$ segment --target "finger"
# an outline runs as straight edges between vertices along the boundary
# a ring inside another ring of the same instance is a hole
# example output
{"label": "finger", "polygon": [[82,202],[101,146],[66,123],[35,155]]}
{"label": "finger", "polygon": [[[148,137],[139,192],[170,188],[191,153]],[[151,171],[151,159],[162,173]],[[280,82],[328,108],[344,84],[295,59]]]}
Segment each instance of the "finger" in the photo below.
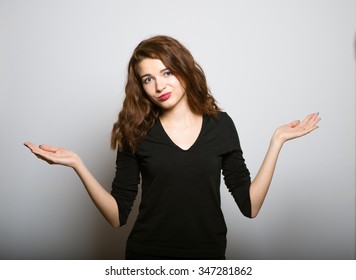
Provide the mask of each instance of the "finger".
{"label": "finger", "polygon": [[39,148],[48,152],[53,152],[53,153],[57,151],[58,151],[59,148],[57,147],[52,146],[44,144],[41,144],[39,147]]}
{"label": "finger", "polygon": [[315,113],[313,114],[312,114],[306,123],[304,128],[305,130],[309,130],[313,128],[315,129],[316,125],[321,119],[322,118],[318,118],[319,113]]}
{"label": "finger", "polygon": [[314,121],[310,123],[311,127],[316,126],[319,122],[321,119],[322,118],[316,118],[313,120]]}
{"label": "finger", "polygon": [[[52,156],[53,153],[40,148],[30,142],[25,142],[24,145],[31,150],[32,153],[38,158],[42,160],[47,162],[49,164],[53,164],[55,163],[55,159]],[[48,146],[47,144],[46,146]]]}
{"label": "finger", "polygon": [[312,113],[314,114],[309,114],[303,121],[302,123],[301,121],[300,127],[305,130],[309,130],[308,129],[314,126],[314,122],[317,117],[319,113]]}
{"label": "finger", "polygon": [[30,142],[24,142],[23,145],[29,149],[31,150],[31,148],[34,144]]}
{"label": "finger", "polygon": [[320,113],[316,113],[312,114],[312,115],[309,120],[308,122],[311,123],[315,122],[315,121],[317,118],[319,114]]}
{"label": "finger", "polygon": [[304,129],[304,134],[308,134],[313,131],[317,129],[318,128],[320,127],[318,126],[315,125],[315,126],[309,128],[305,130]]}
{"label": "finger", "polygon": [[299,120],[296,120],[292,121],[290,124],[289,122],[289,127],[293,128],[297,126],[300,122]]}
{"label": "finger", "polygon": [[313,114],[312,115],[309,121],[313,121],[312,122],[316,120],[319,114],[318,112]]}
{"label": "finger", "polygon": [[25,142],[24,145],[34,153],[37,149],[38,151],[38,147],[34,144],[31,142]]}
{"label": "finger", "polygon": [[308,134],[313,131],[319,128],[319,126],[315,125],[304,129],[303,131],[302,129],[302,134],[304,135]]}
{"label": "finger", "polygon": [[310,114],[304,118],[303,123],[306,124],[315,117],[315,113],[311,114]]}

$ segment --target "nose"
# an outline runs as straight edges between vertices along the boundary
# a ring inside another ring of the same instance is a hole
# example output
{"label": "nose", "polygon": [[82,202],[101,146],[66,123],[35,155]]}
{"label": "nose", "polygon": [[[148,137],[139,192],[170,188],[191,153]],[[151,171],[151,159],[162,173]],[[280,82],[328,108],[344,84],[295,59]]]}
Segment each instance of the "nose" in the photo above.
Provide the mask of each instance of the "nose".
{"label": "nose", "polygon": [[164,79],[160,77],[158,78],[156,78],[156,90],[157,92],[161,92],[165,89],[166,85]]}

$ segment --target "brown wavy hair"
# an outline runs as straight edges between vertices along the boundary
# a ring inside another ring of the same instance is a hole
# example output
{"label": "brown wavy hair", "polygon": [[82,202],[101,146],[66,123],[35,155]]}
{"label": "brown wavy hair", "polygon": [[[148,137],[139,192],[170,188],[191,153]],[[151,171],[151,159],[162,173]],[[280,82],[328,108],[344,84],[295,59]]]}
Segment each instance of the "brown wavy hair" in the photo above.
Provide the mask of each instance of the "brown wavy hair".
{"label": "brown wavy hair", "polygon": [[189,50],[174,38],[166,36],[155,36],[141,42],[135,49],[129,62],[127,80],[125,88],[125,97],[122,108],[118,115],[118,119],[113,126],[111,138],[111,148],[116,149],[123,150],[124,146],[130,148],[134,153],[139,143],[146,135],[161,113],[161,109],[149,100],[143,88],[142,82],[138,72],[138,65],[144,58],[158,59],[176,76],[184,87],[190,109],[195,113],[216,117],[220,110],[208,87],[205,75],[202,69],[194,59]]}

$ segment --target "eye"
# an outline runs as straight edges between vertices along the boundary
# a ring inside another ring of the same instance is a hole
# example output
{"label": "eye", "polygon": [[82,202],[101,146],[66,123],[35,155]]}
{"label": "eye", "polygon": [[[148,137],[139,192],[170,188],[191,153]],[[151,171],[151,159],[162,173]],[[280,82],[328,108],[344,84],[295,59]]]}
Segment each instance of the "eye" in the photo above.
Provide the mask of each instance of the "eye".
{"label": "eye", "polygon": [[172,72],[168,70],[164,72],[164,76],[166,76],[167,77],[172,75]]}
{"label": "eye", "polygon": [[143,80],[143,84],[149,84],[152,80],[153,78],[149,76],[150,77],[148,77]]}

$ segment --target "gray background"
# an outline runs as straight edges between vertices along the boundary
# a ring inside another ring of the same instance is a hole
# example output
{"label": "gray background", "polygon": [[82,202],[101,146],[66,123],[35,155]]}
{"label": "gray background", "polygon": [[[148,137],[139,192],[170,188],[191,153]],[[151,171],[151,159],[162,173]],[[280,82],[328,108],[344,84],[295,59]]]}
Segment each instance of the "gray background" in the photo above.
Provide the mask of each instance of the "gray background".
{"label": "gray background", "polygon": [[100,182],[109,190],[114,175],[115,153],[109,149],[109,139],[112,125],[121,106],[127,64],[134,47],[143,39],[156,34],[167,34],[175,37],[187,46],[204,69],[214,96],[235,121],[249,169],[254,177],[260,165],[274,129],[278,126],[316,111],[321,113],[320,129],[304,138],[288,142],[282,150],[270,191],[260,214],[254,221],[242,217],[232,198],[222,184],[222,204],[229,230],[227,255],[228,259],[355,259],[355,18],[356,2],[347,0],[213,1],[137,1],[38,1],[0,0],[0,120],[1,124],[0,167],[0,259],[103,259],[122,258],[127,235],[137,212],[130,217],[130,225],[117,230],[110,227],[96,209],[73,171],[61,166],[50,166],[34,157],[21,143],[30,140],[37,144],[45,143],[66,147],[77,152]]}

